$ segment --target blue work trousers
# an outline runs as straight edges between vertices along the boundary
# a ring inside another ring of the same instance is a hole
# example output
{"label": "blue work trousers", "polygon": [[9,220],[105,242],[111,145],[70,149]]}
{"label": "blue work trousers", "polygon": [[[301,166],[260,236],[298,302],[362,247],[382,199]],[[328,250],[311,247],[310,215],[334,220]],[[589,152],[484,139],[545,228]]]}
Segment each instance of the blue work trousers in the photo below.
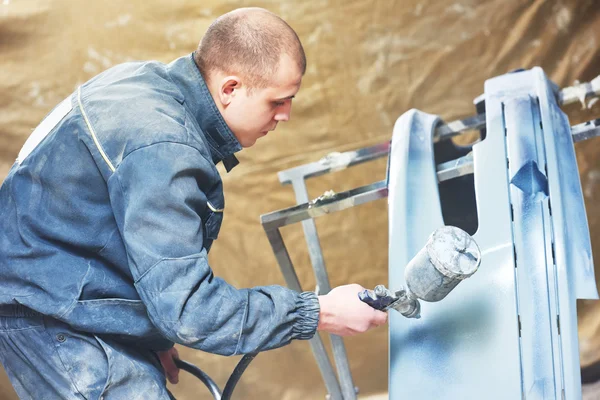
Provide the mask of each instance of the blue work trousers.
{"label": "blue work trousers", "polygon": [[0,361],[4,367],[13,386],[20,398],[37,400],[52,399],[82,399],[125,400],[140,399],[149,400],[158,399],[163,400],[174,399],[167,389],[164,371],[154,352],[124,345],[106,338],[76,331],[60,321],[41,315],[21,306],[0,306]]}

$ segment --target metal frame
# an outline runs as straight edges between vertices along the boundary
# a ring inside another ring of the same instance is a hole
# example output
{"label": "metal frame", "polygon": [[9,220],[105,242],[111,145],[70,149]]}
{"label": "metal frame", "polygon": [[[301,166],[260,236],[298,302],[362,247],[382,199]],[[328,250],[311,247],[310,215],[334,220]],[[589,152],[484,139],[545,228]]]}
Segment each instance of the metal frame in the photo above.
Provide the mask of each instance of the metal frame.
{"label": "metal frame", "polygon": [[[390,149],[390,141],[369,147],[342,153],[332,153],[318,161],[279,172],[278,176],[282,185],[292,184],[298,205],[262,215],[261,222],[288,287],[299,292],[303,291],[279,229],[298,222],[302,223],[311,262],[317,285],[316,293],[320,295],[328,293],[331,289],[314,218],[387,197],[388,189],[386,180],[338,193],[329,192],[309,202],[305,179],[322,175],[383,157],[388,156]],[[338,374],[335,373],[321,337],[317,334],[309,341],[328,392],[328,399],[345,400],[356,399],[357,389],[354,385],[343,340],[340,336],[330,335],[333,353]],[[459,135],[468,130],[477,130],[485,127],[486,119],[485,113],[472,117],[437,126],[434,132],[433,141],[443,140]],[[473,173],[474,168],[472,152],[458,159],[436,166],[438,182],[440,182]],[[600,135],[600,119],[572,126],[573,141],[579,141]],[[559,92],[559,101],[566,104],[600,94],[600,88],[585,83],[580,86],[586,89],[585,95],[573,96],[573,88],[566,88]]]}
{"label": "metal frame", "polygon": [[[298,222],[302,222],[312,264],[317,283],[317,294],[327,294],[331,289],[315,224],[313,218],[387,197],[387,185],[385,180],[340,193],[322,196],[312,201],[308,201],[308,195],[304,179],[320,175],[386,156],[389,150],[389,142],[366,148],[333,155],[320,162],[312,163],[278,173],[280,180],[283,184],[291,183],[294,189],[297,202],[302,203],[297,206],[263,215],[261,221],[288,287],[301,293],[302,289],[279,228]],[[343,339],[335,335],[329,335],[332,345],[333,355],[338,373],[337,378],[320,336],[316,335],[309,341],[331,399],[355,399],[358,389],[354,386]],[[459,160],[438,165],[438,180],[442,181],[468,174],[473,172],[472,156],[468,155]],[[344,167],[338,160],[344,160]],[[466,129],[472,129],[466,125]]]}

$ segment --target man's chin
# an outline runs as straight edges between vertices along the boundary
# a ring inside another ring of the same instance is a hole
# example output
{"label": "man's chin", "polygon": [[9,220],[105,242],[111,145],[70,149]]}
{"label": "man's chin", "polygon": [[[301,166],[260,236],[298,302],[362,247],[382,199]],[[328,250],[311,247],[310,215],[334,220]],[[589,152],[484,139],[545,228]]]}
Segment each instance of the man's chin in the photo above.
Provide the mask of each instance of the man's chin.
{"label": "man's chin", "polygon": [[239,140],[240,144],[243,148],[247,148],[253,146],[257,141],[263,137],[267,136],[270,131],[262,131],[257,134],[253,137],[245,137],[244,140]]}
{"label": "man's chin", "polygon": [[240,142],[240,144],[243,148],[247,148],[251,147],[256,143],[257,139],[252,140],[250,139],[247,140],[243,142]]}

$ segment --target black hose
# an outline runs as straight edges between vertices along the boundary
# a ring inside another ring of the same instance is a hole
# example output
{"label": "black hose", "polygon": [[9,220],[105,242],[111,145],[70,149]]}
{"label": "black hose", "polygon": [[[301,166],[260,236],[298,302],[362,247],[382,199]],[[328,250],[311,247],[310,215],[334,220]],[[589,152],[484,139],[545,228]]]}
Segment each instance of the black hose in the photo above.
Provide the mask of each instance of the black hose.
{"label": "black hose", "polygon": [[224,388],[221,400],[230,400],[233,391],[241,376],[251,361],[255,358],[258,353],[250,353],[245,355],[244,355],[235,368],[233,372],[227,382]]}
{"label": "black hose", "polygon": [[217,384],[205,373],[199,368],[194,365],[180,359],[174,359],[175,365],[179,368],[193,375],[203,382],[204,384],[209,390],[215,400],[230,400],[234,389],[241,376],[248,366],[258,353],[251,353],[243,356],[236,366],[233,372],[229,378],[226,384],[223,392],[221,392]]}
{"label": "black hose", "polygon": [[181,369],[186,371],[201,380],[209,390],[215,400],[223,400],[222,394],[220,389],[214,381],[205,373],[199,368],[185,361],[175,358],[174,361],[176,366]]}

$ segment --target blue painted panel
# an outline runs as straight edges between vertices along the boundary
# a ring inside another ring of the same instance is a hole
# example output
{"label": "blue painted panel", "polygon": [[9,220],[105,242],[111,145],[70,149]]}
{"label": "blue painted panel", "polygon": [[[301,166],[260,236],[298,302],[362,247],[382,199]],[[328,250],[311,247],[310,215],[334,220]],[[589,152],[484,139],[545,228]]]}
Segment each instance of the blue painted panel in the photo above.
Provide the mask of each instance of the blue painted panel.
{"label": "blue painted panel", "polygon": [[[503,102],[506,127],[506,137],[508,153],[510,188],[510,199],[513,210],[513,232],[516,260],[518,308],[521,331],[521,362],[523,386],[526,399],[553,399],[560,398],[562,388],[561,363],[557,339],[558,334],[556,300],[556,275],[552,252],[552,228],[547,223],[545,216],[548,212],[548,182],[544,171],[546,162],[542,139],[537,99],[527,95],[506,98]],[[558,368],[555,376],[555,363]]]}
{"label": "blue painted panel", "polygon": [[[501,117],[499,129],[488,131],[488,138],[474,149],[476,176],[477,196],[479,211],[479,229],[475,237],[482,251],[482,263],[477,273],[462,283],[440,303],[422,303],[422,318],[418,320],[407,319],[396,313],[390,313],[390,399],[514,399],[520,397],[519,342],[514,281],[515,275],[507,189],[508,185],[506,169],[490,168],[489,165],[506,165],[504,147],[504,131]],[[425,244],[430,233],[444,224],[442,219],[434,161],[432,134],[437,118],[417,111],[409,111],[398,120],[394,129],[390,159],[389,203],[390,239],[389,260],[390,288],[404,286],[404,266]]]}
{"label": "blue painted panel", "polygon": [[[390,399],[518,399],[576,399],[581,397],[575,298],[597,298],[586,215],[568,120],[556,103],[556,88],[538,67],[532,70],[499,76],[485,83],[486,139],[473,147],[475,196],[477,200],[478,228],[474,236],[482,252],[481,268],[439,303],[422,303],[421,320],[409,320],[393,312],[390,317]],[[404,266],[424,245],[430,233],[444,224],[435,172],[435,159],[432,135],[438,118],[412,109],[400,117],[394,128],[389,164],[389,288],[404,286]]]}

